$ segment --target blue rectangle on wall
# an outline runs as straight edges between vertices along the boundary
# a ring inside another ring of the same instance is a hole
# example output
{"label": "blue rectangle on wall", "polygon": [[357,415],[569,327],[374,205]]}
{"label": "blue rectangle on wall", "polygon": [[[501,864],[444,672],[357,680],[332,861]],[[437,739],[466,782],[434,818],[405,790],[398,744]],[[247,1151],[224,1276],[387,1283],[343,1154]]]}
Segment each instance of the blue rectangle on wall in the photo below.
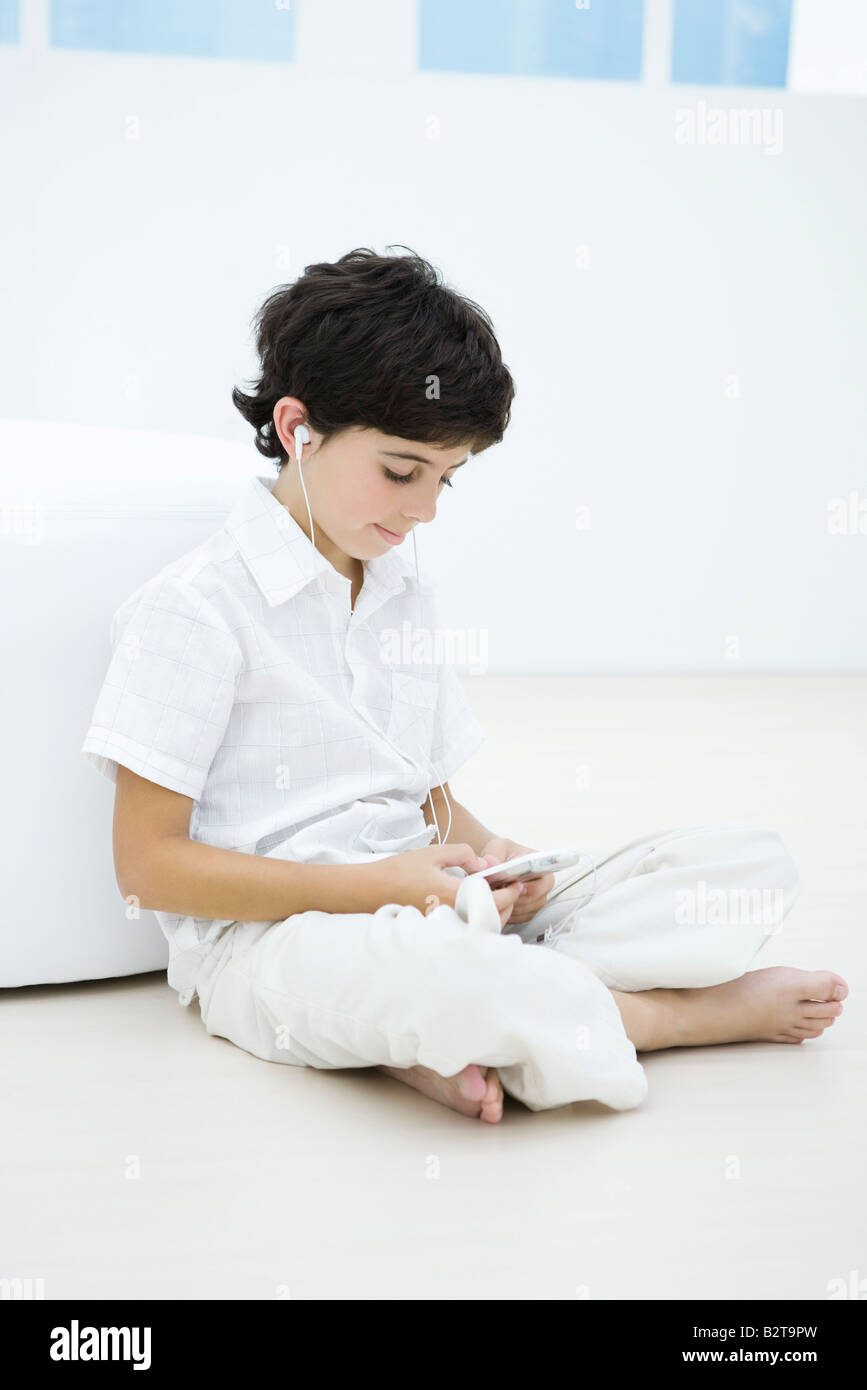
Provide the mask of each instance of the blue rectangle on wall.
{"label": "blue rectangle on wall", "polygon": [[419,0],[419,68],[423,70],[586,79],[639,80],[641,75],[644,0],[589,0],[588,8],[579,8],[575,0]]}
{"label": "blue rectangle on wall", "polygon": [[19,0],[0,0],[0,43],[13,44],[20,42],[19,17]]}
{"label": "blue rectangle on wall", "polygon": [[284,8],[279,0],[51,0],[50,23],[50,44],[59,48],[209,58],[291,61],[294,56],[294,4]]}
{"label": "blue rectangle on wall", "polygon": [[673,26],[672,61],[672,82],[714,85],[785,87],[787,78],[792,0],[675,0]]}

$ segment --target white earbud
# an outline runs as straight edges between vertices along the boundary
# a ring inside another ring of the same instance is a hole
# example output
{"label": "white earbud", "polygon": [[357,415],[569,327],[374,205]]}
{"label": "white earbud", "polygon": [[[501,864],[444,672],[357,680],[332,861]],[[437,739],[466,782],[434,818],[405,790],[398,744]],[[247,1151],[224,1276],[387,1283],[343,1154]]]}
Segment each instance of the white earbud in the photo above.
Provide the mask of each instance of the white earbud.
{"label": "white earbud", "polygon": [[303,444],[311,442],[308,428],[304,424],[300,424],[294,428],[295,450],[295,456],[300,465],[302,454]]}

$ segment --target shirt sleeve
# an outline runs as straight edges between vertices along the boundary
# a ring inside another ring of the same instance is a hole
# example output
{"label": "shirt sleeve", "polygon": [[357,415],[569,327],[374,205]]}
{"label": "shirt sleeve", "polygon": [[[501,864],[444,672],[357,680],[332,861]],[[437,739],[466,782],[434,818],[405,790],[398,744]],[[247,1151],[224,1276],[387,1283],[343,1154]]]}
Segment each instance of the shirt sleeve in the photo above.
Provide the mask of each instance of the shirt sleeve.
{"label": "shirt sleeve", "polygon": [[110,634],[112,657],[80,752],[104,775],[116,783],[119,762],[142,777],[197,800],[201,797],[212,762],[225,735],[235,697],[236,679],[242,660],[239,644],[222,616],[205,596],[179,575],[157,576],[134,592],[113,615]]}
{"label": "shirt sleeve", "polygon": [[483,744],[487,736],[473,713],[453,665],[445,662],[440,668],[438,697],[435,713],[431,755],[433,786],[444,784]]}

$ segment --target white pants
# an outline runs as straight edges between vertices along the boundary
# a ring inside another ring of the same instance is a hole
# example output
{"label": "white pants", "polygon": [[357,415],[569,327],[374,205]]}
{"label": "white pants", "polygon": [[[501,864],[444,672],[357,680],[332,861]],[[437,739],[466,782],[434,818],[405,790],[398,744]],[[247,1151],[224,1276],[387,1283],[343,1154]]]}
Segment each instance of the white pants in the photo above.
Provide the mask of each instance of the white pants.
{"label": "white pants", "polygon": [[[667,830],[598,855],[593,897],[583,907],[589,880],[570,883],[571,870],[561,871],[546,905],[529,922],[502,930],[489,886],[482,880],[461,881],[455,908],[443,904],[426,916],[413,906],[385,905],[373,914],[332,914],[311,909],[277,922],[236,922],[224,930],[198,969],[195,986],[206,1030],[267,1061],[324,1069],[422,1065],[448,1077],[472,1063],[497,1067],[504,1090],[535,1111],[593,1098],[616,1110],[635,1108],[645,1097],[648,1083],[609,987],[625,991],[720,984],[743,974],[794,903],[800,883],[791,857],[776,831],[737,822]],[[560,935],[543,934],[563,921],[579,907]]]}

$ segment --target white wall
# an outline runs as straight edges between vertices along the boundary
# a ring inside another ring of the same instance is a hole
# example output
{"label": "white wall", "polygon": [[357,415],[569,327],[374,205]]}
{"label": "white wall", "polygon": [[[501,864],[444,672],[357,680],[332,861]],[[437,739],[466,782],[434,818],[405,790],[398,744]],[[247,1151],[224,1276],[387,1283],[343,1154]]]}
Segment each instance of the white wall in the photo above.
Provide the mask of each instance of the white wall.
{"label": "white wall", "polygon": [[[333,259],[356,245],[407,244],[440,266],[447,281],[489,310],[519,389],[505,442],[467,465],[419,538],[419,554],[441,575],[443,611],[451,624],[486,632],[490,671],[851,671],[867,669],[864,604],[867,569],[867,474],[865,470],[867,107],[863,96],[669,85],[663,74],[668,5],[649,4],[645,80],[636,84],[417,73],[413,5],[396,0],[354,0],[298,5],[298,63],[236,62],[57,51],[46,46],[46,6],[28,0],[20,45],[0,49],[3,334],[0,340],[0,416],[126,426],[165,431],[247,440],[252,432],[231,405],[230,390],[255,368],[248,325],[263,296],[316,260]],[[782,148],[677,143],[678,109],[700,104],[781,112]],[[828,534],[828,504],[853,493],[865,533]]]}

